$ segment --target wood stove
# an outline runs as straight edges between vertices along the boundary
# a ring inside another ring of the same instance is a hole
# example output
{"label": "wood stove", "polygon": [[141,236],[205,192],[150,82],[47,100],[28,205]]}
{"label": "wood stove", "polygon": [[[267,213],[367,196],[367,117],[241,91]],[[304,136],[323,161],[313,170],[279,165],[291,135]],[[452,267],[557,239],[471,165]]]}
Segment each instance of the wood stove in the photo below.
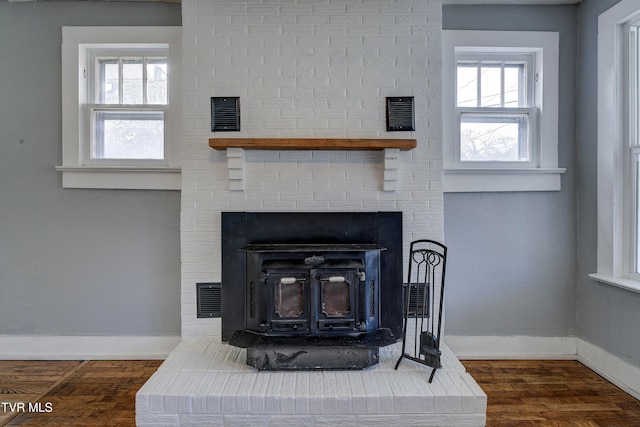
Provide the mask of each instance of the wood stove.
{"label": "wood stove", "polygon": [[247,364],[265,370],[298,369],[360,369],[378,363],[378,347],[394,343],[402,326],[401,309],[401,271],[401,213],[223,213],[223,340],[228,336],[229,343],[247,349]]}

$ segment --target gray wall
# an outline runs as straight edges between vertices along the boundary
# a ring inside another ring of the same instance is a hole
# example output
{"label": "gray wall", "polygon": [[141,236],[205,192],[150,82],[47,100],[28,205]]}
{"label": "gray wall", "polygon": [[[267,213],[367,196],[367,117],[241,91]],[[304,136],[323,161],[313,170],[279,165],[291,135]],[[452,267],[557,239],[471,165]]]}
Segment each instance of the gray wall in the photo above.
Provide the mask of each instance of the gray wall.
{"label": "gray wall", "polygon": [[560,192],[506,193],[445,193],[445,239],[450,250],[446,299],[446,333],[450,335],[475,336],[489,335],[570,336],[576,334],[576,176],[575,97],[577,14],[576,6],[450,6],[443,7],[443,29],[472,30],[510,30],[555,31],[560,32],[559,166],[568,169],[562,178],[562,188]]}
{"label": "gray wall", "polygon": [[597,177],[595,173],[597,166],[597,52],[597,21],[600,14],[620,0],[583,0],[579,10],[579,55],[578,68],[580,72],[578,80],[578,114],[577,118],[578,140],[577,160],[578,164],[578,222],[579,226],[577,284],[578,282],[578,335],[585,340],[605,349],[635,365],[640,367],[640,341],[638,329],[640,322],[640,294],[627,291],[590,280],[587,275],[596,271],[597,259],[597,206],[596,193]]}
{"label": "gray wall", "polygon": [[107,2],[58,2],[0,3],[0,335],[178,335],[180,331],[180,260],[179,230],[180,192],[163,191],[75,190],[61,188],[61,175],[53,169],[61,163],[61,25],[181,25],[180,5]]}
{"label": "gray wall", "polygon": [[[180,332],[179,192],[61,189],[61,176],[53,168],[61,163],[60,27],[64,25],[181,25],[180,5],[108,2],[58,2],[0,3],[0,216],[0,335],[174,335]],[[560,32],[560,166],[567,168],[560,192],[457,194],[445,194],[445,238],[451,252],[447,296],[447,333],[454,335],[506,335],[565,336],[575,334],[640,366],[640,342],[637,338],[637,326],[640,322],[640,295],[598,284],[586,278],[596,267],[596,58],[597,16],[619,0],[584,0],[580,6],[444,6],[443,16],[445,29],[551,30]]]}

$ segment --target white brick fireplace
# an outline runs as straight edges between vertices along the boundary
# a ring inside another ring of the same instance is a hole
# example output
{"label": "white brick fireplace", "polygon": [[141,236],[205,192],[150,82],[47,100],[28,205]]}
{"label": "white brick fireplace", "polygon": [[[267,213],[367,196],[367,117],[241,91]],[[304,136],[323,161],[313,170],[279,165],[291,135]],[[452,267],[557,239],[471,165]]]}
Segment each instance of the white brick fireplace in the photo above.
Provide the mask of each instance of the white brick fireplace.
{"label": "white brick fireplace", "polygon": [[[278,410],[257,412],[236,400],[239,389],[233,384],[230,401],[245,424],[221,415],[220,405],[208,413],[206,390],[224,401],[212,384],[198,385],[174,373],[186,369],[188,375],[216,377],[228,386],[233,382],[226,374],[261,375],[246,367],[238,369],[236,351],[221,341],[221,319],[198,319],[196,312],[196,283],[221,281],[221,212],[226,211],[352,211],[401,211],[403,215],[403,246],[407,251],[410,240],[428,238],[443,241],[441,62],[441,0],[182,0],[183,38],[183,114],[181,248],[182,264],[181,303],[183,343],[138,395],[137,414],[140,425],[188,425],[198,419],[207,425],[282,425],[282,415],[295,416],[288,425],[324,425],[309,411],[322,403],[290,401],[286,404],[303,405],[301,412],[280,405]],[[214,150],[207,144],[211,137],[276,138],[416,138],[417,148],[407,151],[296,150],[292,151]],[[445,381],[426,393],[431,396],[450,396],[453,408],[463,394],[480,399],[457,407],[459,413],[466,412],[461,425],[483,425],[486,398],[454,357],[447,349],[448,367]],[[211,96],[240,97],[241,132],[211,132]],[[415,132],[386,132],[385,97],[414,96]],[[366,422],[393,424],[390,413],[376,408]],[[265,395],[252,378],[245,396],[252,403],[252,392],[260,393],[257,407],[265,409]],[[211,370],[205,375],[191,365],[195,360],[206,361]],[[393,395],[388,378],[383,389]],[[183,352],[196,348],[190,360]],[[355,425],[355,414],[343,413]],[[345,407],[361,408],[349,400]],[[341,411],[328,411],[336,417]],[[213,353],[204,356],[206,347]]]}
{"label": "white brick fireplace", "polygon": [[[405,245],[417,238],[443,239],[441,87],[441,0],[401,0],[388,2],[365,0],[183,0],[183,86],[184,90],[182,219],[182,337],[219,337],[219,320],[196,319],[196,283],[221,280],[220,211],[403,211]],[[385,153],[377,151],[244,151],[244,190],[231,190],[227,152],[209,148],[209,137],[296,138],[416,138],[418,148],[397,153],[397,168],[386,174],[397,174],[396,191],[384,191]],[[211,96],[240,96],[241,132],[211,132]],[[416,132],[386,132],[385,98],[389,96],[414,96]]]}

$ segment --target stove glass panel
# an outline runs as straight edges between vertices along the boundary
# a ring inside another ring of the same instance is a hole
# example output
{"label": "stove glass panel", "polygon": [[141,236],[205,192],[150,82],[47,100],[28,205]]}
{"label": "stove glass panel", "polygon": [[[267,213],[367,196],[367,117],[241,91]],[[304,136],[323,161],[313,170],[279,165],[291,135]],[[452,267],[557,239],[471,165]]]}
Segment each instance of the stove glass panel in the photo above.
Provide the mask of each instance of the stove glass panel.
{"label": "stove glass panel", "polygon": [[334,276],[329,278],[329,280],[323,282],[321,287],[322,291],[321,300],[323,313],[328,317],[344,317],[350,314],[350,308],[351,304],[350,297],[350,285],[343,276]]}
{"label": "stove glass panel", "polygon": [[304,299],[304,282],[292,277],[282,277],[275,288],[275,313],[282,318],[298,318],[304,311],[305,302]]}

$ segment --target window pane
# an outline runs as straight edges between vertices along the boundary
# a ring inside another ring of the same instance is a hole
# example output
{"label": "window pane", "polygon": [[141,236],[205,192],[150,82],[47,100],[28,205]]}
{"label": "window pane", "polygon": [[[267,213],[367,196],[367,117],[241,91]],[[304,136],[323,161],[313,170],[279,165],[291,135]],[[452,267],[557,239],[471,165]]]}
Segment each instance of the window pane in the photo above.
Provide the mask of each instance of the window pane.
{"label": "window pane", "polygon": [[481,107],[501,107],[501,66],[493,66],[483,65],[481,68]]}
{"label": "window pane", "polygon": [[477,101],[477,72],[478,68],[474,65],[458,65],[457,70],[457,107],[474,107],[478,106]]}
{"label": "window pane", "polygon": [[143,74],[142,59],[125,59],[123,62],[123,104],[143,104]]}
{"label": "window pane", "polygon": [[98,62],[99,73],[98,102],[105,104],[119,104],[119,63],[117,59],[108,59],[102,58],[97,60]]}
{"label": "window pane", "polygon": [[93,152],[93,158],[104,159],[164,159],[164,114],[160,112],[120,112],[98,111],[95,114],[95,134]]}
{"label": "window pane", "polygon": [[147,104],[167,104],[167,63],[166,59],[155,59],[147,61]]}
{"label": "window pane", "polygon": [[528,125],[528,116],[524,114],[500,115],[478,114],[463,114],[461,118],[460,132],[461,148],[460,161],[503,161],[520,162],[529,160]]}
{"label": "window pane", "polygon": [[504,75],[505,107],[524,107],[525,103],[523,94],[524,92],[521,87],[523,69],[524,69],[523,65],[506,65],[504,69]]}

